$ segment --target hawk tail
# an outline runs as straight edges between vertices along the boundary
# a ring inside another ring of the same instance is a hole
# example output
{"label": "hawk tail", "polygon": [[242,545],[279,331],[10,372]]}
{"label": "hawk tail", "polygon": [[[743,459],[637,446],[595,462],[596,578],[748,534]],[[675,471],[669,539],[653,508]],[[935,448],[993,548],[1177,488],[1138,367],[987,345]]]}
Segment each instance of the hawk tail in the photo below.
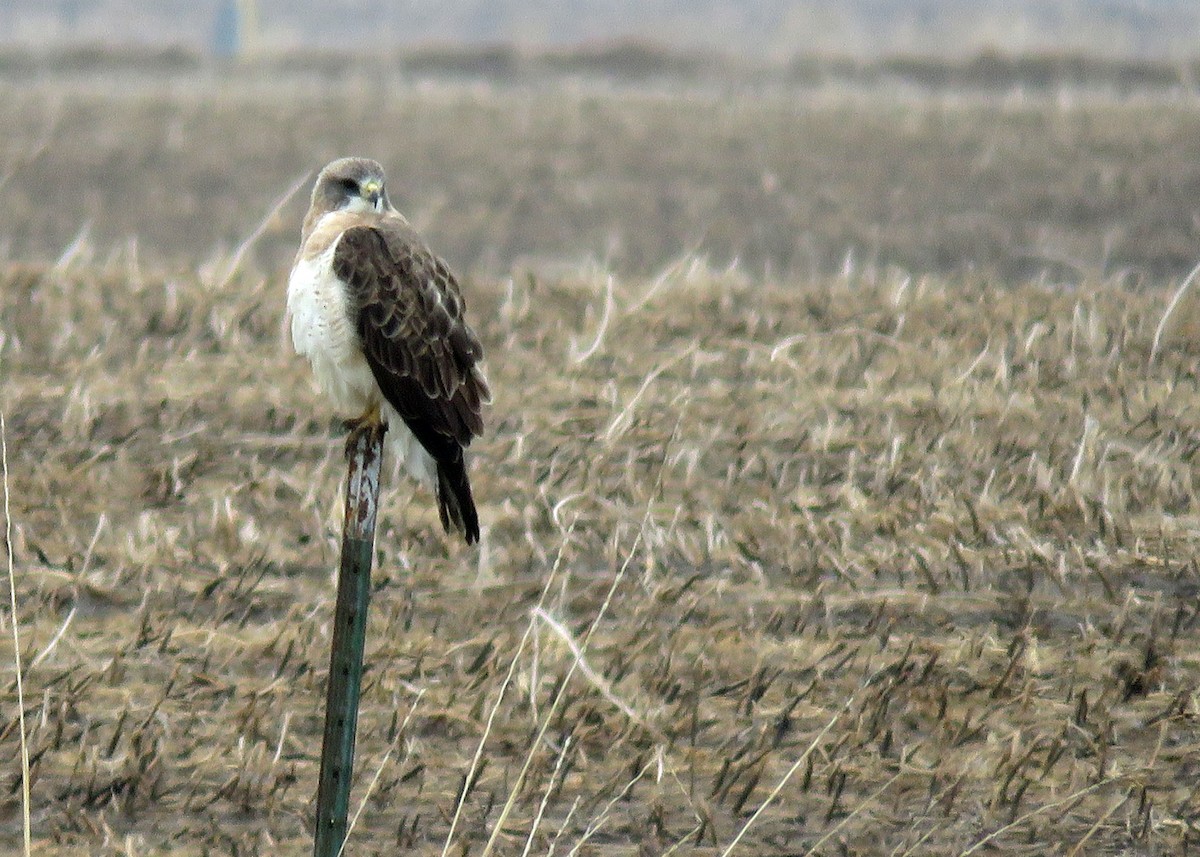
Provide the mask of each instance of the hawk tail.
{"label": "hawk tail", "polygon": [[439,515],[443,527],[448,534],[453,529],[462,533],[468,545],[479,541],[480,534],[479,523],[466,468],[465,458],[461,454],[454,460],[437,462],[437,496]]}

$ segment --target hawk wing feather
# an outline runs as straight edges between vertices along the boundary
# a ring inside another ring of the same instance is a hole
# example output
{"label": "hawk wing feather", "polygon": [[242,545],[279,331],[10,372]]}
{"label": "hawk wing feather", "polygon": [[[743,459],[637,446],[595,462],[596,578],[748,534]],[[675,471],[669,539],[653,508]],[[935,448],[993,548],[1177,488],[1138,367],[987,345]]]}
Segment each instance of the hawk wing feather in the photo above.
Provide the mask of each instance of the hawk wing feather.
{"label": "hawk wing feather", "polygon": [[444,527],[451,521],[473,541],[478,539],[478,523],[467,477],[463,448],[482,432],[482,406],[491,396],[477,364],[482,359],[482,345],[463,317],[465,305],[457,283],[445,264],[430,252],[404,222],[397,222],[348,228],[339,239],[333,258],[333,272],[347,286],[352,320],[356,326],[366,359],[384,396],[437,464],[439,510]]}

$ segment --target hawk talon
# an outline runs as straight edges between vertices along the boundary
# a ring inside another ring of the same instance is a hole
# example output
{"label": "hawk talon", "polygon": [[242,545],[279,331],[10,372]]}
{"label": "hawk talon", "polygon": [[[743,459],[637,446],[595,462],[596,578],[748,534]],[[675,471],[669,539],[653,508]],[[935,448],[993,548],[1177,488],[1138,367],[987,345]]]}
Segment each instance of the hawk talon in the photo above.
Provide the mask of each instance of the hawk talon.
{"label": "hawk talon", "polygon": [[382,421],[378,410],[374,411],[358,418],[344,420],[343,424],[348,433],[345,442],[345,451],[347,459],[352,455],[360,437],[365,434],[377,434],[381,439],[388,426]]}
{"label": "hawk talon", "polygon": [[348,460],[353,456],[354,450],[357,445],[359,438],[366,428],[361,420],[346,420],[345,425],[347,432],[345,443],[345,456]]}

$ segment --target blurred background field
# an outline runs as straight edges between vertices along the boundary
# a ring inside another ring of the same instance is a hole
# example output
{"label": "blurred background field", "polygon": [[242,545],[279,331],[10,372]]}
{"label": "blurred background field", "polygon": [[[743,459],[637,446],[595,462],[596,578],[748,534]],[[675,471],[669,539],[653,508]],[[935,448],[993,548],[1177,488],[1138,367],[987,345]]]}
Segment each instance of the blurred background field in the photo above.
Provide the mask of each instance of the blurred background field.
{"label": "blurred background field", "polygon": [[[395,202],[460,273],[497,398],[472,468],[485,534],[478,551],[446,543],[429,498],[392,473],[385,476],[354,802],[365,801],[346,853],[491,853],[738,854],[1179,854],[1196,845],[1200,620],[1196,459],[1200,446],[1200,301],[1184,279],[1200,258],[1200,97],[1191,4],[975,4],[786,4],[673,16],[671,3],[583,44],[521,27],[557,15],[523,6],[468,34],[436,8],[413,4],[410,32],[378,5],[359,2],[318,37],[262,2],[256,48],[236,58],[210,56],[214,5],[164,6],[104,42],[93,30],[133,7],[114,2],[49,5],[57,21],[0,9],[0,382],[33,788],[36,854],[308,854],[340,525],[341,431],[285,337],[284,289],[312,174],[331,157],[355,152],[384,162]],[[17,854],[21,840],[18,735],[11,649],[0,673],[0,850]],[[389,50],[349,50],[365,20]]]}
{"label": "blurred background field", "polygon": [[[1067,70],[1045,82],[1017,68],[1010,86],[975,86],[944,64],[945,83],[922,83],[898,74],[803,81],[694,74],[684,67],[640,76],[612,56],[590,72],[584,57],[569,74],[540,66],[488,76],[485,53],[457,55],[457,71],[413,71],[400,62],[251,61],[230,69],[203,63],[152,76],[140,72],[136,55],[46,75],[25,68],[0,84],[8,150],[0,224],[0,248],[11,258],[54,260],[81,234],[102,250],[136,240],[140,256],[159,265],[217,257],[235,248],[291,184],[345,151],[367,152],[388,166],[395,200],[457,269],[494,278],[524,264],[576,267],[590,261],[619,272],[647,275],[690,253],[758,275],[807,277],[863,266],[944,273],[978,271],[1019,282],[1045,274],[1067,282],[1115,277],[1137,284],[1180,278],[1191,266],[1200,229],[1194,210],[1200,191],[1200,117],[1195,90],[1177,81],[1125,87],[1100,76],[1092,87],[1074,82]],[[254,245],[261,270],[288,264],[306,199],[300,192]]]}

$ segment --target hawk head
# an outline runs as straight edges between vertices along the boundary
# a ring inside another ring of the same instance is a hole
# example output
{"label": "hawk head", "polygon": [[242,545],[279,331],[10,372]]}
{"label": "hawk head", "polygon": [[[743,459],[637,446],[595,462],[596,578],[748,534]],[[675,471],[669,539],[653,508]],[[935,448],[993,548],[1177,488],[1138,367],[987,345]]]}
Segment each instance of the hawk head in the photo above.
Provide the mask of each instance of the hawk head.
{"label": "hawk head", "polygon": [[365,158],[349,157],[336,160],[327,165],[318,176],[313,190],[310,211],[319,215],[338,210],[384,213],[392,208],[386,194],[384,170],[378,162]]}

